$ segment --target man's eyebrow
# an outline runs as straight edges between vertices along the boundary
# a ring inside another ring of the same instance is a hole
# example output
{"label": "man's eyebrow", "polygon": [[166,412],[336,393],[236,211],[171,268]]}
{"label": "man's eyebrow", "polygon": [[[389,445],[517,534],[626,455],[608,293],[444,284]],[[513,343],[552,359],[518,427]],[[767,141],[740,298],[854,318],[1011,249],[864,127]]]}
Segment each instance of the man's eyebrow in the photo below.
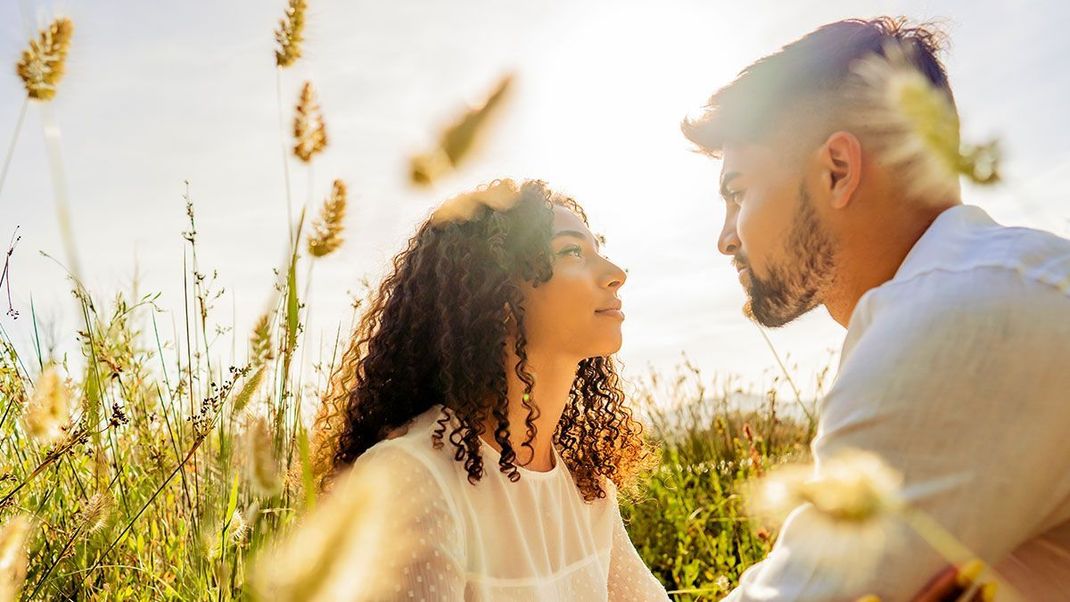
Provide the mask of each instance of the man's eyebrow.
{"label": "man's eyebrow", "polygon": [[721,196],[727,200],[729,195],[728,188],[729,183],[735,178],[741,174],[738,172],[730,172],[723,175],[721,179],[720,186],[720,192]]}
{"label": "man's eyebrow", "polygon": [[574,230],[562,230],[554,233],[553,238],[555,239],[559,237],[570,237],[593,243],[593,246],[597,249],[601,247],[598,240],[583,232]]}

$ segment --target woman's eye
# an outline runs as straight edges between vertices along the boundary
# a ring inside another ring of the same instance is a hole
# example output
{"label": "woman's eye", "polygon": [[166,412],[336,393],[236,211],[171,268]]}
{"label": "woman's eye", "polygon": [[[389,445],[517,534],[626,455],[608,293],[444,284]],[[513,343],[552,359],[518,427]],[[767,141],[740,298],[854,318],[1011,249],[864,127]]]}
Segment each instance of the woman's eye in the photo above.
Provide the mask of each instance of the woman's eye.
{"label": "woman's eye", "polygon": [[572,255],[578,257],[582,257],[582,249],[577,246],[569,246],[562,249],[558,252],[558,255],[566,256],[567,255]]}

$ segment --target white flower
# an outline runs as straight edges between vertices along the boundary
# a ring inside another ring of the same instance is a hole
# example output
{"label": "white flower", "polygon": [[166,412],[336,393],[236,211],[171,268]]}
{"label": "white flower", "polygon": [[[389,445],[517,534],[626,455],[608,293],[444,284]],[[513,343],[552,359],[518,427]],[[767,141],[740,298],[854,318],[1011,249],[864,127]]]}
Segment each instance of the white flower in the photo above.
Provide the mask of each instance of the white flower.
{"label": "white flower", "polygon": [[875,53],[857,62],[852,69],[857,78],[848,85],[847,93],[853,128],[863,133],[870,148],[888,168],[906,183],[908,195],[912,197],[945,198],[957,192],[959,174],[981,184],[998,182],[999,149],[995,142],[977,146],[961,146],[960,123],[951,99],[946,92],[935,87],[908,59],[900,45],[890,44],[884,48],[885,57]]}
{"label": "white flower", "polygon": [[903,508],[900,492],[901,477],[874,454],[855,450],[848,450],[815,467],[797,466],[781,467],[754,485],[749,498],[753,513],[762,518],[786,518],[784,529],[789,528],[808,544],[793,551],[793,556],[800,561],[809,563],[815,570],[837,574],[849,585],[860,584],[872,575],[880,552],[899,532],[899,513]]}

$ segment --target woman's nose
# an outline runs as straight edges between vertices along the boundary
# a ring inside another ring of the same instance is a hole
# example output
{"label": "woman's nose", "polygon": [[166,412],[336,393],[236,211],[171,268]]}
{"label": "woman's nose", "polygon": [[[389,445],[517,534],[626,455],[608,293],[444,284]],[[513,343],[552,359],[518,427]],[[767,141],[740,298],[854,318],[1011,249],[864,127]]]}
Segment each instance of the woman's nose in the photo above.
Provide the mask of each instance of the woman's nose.
{"label": "woman's nose", "polygon": [[611,288],[618,288],[622,286],[627,279],[627,271],[607,259],[606,262],[608,268],[604,280],[604,286]]}

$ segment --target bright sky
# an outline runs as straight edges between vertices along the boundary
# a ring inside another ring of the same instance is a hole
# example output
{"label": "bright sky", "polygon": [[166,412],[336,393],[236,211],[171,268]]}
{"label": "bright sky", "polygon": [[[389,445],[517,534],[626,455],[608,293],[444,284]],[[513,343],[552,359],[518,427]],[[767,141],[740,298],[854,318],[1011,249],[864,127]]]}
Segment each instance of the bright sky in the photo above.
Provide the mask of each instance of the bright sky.
{"label": "bright sky", "polygon": [[[608,236],[607,253],[631,273],[622,294],[627,315],[623,356],[629,374],[674,367],[684,352],[707,373],[737,374],[750,383],[768,381],[775,363],[758,330],[739,313],[744,298],[733,269],[714,247],[724,213],[715,188],[720,164],[693,153],[679,131],[679,121],[747,64],[820,25],[843,17],[901,13],[917,19],[942,18],[953,39],[948,65],[968,140],[1003,139],[1006,183],[994,190],[965,189],[966,201],[981,205],[1002,222],[1070,234],[1070,117],[1063,107],[1070,94],[1070,39],[1064,30],[1070,10],[1058,1],[856,2],[599,2],[470,0],[434,1],[310,0],[305,58],[282,75],[286,123],[303,79],[314,80],[326,116],[331,145],[310,174],[317,208],[335,177],[345,179],[352,193],[344,248],[314,268],[312,343],[349,321],[348,294],[364,274],[376,279],[419,222],[444,198],[495,177],[540,178],[584,203],[595,230]],[[11,64],[0,81],[0,151],[6,152],[24,94],[12,67],[30,34],[57,13],[71,16],[76,28],[68,68],[55,103],[79,251],[88,286],[101,300],[130,285],[137,265],[143,291],[162,291],[161,305],[181,324],[185,179],[196,204],[201,270],[217,269],[226,294],[217,302],[216,321],[237,326],[239,347],[266,300],[286,246],[285,211],[272,31],[284,8],[284,0],[150,3],[132,0],[3,1],[0,5],[0,60]],[[0,325],[24,344],[31,333],[29,297],[58,342],[70,342],[78,326],[62,271],[38,251],[63,259],[38,106],[30,107],[0,199],[0,239],[5,245],[16,225],[23,237],[12,259],[11,290],[20,318],[0,317]],[[405,159],[426,146],[440,125],[510,69],[519,75],[514,100],[480,156],[464,172],[425,191],[407,186]],[[843,332],[822,311],[769,335],[805,381],[842,341]],[[291,164],[294,198],[305,199],[310,173]],[[229,342],[219,347],[229,361]]]}

